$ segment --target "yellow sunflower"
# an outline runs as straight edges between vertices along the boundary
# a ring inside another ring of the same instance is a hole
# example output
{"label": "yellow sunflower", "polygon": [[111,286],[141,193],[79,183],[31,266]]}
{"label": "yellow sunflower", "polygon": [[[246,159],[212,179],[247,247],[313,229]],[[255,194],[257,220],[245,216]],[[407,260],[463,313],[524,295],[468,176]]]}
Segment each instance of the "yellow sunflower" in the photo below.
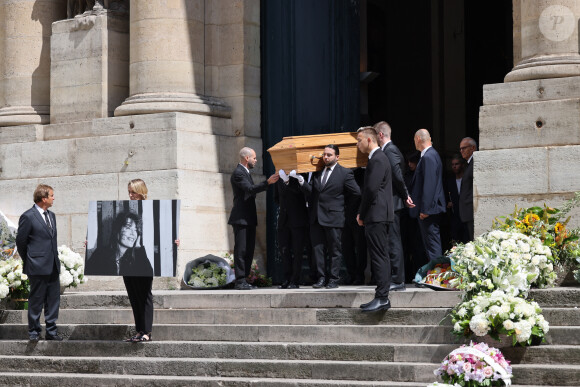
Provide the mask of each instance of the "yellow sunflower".
{"label": "yellow sunflower", "polygon": [[540,219],[538,215],[532,213],[528,213],[524,218],[523,222],[527,225],[530,226],[534,223]]}

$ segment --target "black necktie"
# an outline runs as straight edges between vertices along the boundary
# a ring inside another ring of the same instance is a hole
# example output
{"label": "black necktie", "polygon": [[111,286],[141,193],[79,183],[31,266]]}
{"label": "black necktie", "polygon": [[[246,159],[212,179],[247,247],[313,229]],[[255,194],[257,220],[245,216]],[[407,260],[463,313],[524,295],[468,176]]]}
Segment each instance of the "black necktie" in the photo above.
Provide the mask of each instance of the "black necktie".
{"label": "black necktie", "polygon": [[45,220],[47,225],[52,232],[52,228],[48,217],[48,213],[46,210],[44,213]]}
{"label": "black necktie", "polygon": [[323,174],[322,181],[322,187],[324,187],[328,179],[330,173],[330,169],[331,168],[327,167],[324,172]]}

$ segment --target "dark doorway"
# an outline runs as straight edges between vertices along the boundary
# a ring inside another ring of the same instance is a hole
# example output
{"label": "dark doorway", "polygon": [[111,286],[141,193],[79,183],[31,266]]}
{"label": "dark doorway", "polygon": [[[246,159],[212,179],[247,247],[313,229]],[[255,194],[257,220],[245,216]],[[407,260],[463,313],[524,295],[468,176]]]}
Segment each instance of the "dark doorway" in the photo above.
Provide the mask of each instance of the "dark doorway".
{"label": "dark doorway", "polygon": [[[360,126],[386,120],[393,127],[393,140],[404,153],[414,149],[413,136],[416,130],[426,127],[431,133],[435,148],[439,151],[447,167],[451,156],[459,151],[459,141],[467,135],[479,141],[478,121],[479,108],[482,104],[482,88],[484,84],[500,83],[513,66],[512,51],[512,2],[504,0],[473,1],[461,0],[418,0],[412,2],[389,0],[261,0],[262,103],[262,133],[264,152],[264,174],[269,175],[274,169],[266,150],[280,141],[283,136],[354,131]],[[276,208],[270,191],[268,197],[268,273],[278,282],[281,277],[281,267],[275,246]],[[372,77],[362,76],[362,73],[374,73]]]}

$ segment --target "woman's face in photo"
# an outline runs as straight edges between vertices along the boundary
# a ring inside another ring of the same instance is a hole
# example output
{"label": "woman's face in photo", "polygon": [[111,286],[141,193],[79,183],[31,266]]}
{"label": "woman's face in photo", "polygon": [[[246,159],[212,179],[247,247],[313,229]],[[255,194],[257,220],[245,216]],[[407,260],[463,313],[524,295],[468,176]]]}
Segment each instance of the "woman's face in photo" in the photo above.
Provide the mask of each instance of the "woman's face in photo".
{"label": "woman's face in photo", "polygon": [[137,231],[137,227],[135,223],[132,219],[127,219],[125,223],[122,227],[120,233],[119,244],[128,248],[133,247],[138,235]]}

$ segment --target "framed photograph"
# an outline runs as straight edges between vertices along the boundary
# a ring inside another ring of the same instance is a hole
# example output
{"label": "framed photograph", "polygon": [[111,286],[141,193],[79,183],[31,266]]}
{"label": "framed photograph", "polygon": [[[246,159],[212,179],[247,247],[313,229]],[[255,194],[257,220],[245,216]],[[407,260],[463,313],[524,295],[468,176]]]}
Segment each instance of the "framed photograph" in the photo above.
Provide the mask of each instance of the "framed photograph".
{"label": "framed photograph", "polygon": [[172,277],[176,276],[177,256],[177,247],[174,243],[178,236],[180,200],[127,200],[123,201],[91,201],[89,205],[87,239],[87,244],[85,257],[85,275],[120,276],[151,276]]}

